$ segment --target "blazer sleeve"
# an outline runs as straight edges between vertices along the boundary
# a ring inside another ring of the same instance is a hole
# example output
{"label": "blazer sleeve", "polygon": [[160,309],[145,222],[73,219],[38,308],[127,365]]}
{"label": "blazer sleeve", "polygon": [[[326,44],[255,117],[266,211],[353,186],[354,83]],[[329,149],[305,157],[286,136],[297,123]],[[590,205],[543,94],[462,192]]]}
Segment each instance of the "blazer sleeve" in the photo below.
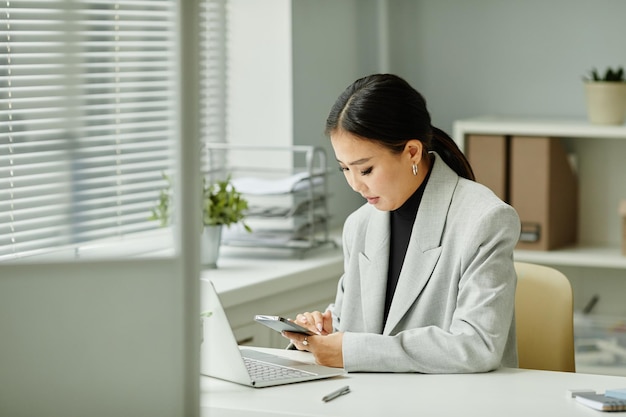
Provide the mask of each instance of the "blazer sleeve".
{"label": "blazer sleeve", "polygon": [[342,309],[344,292],[344,287],[345,271],[350,271],[351,247],[349,243],[354,239],[353,231],[360,230],[358,223],[361,223],[357,220],[359,213],[358,211],[349,215],[344,223],[342,237],[342,244],[344,268],[344,273],[340,278],[337,287],[336,295],[334,303],[328,306],[327,310],[331,311],[333,320],[333,327],[334,331],[339,331],[341,322],[341,318],[339,313]]}

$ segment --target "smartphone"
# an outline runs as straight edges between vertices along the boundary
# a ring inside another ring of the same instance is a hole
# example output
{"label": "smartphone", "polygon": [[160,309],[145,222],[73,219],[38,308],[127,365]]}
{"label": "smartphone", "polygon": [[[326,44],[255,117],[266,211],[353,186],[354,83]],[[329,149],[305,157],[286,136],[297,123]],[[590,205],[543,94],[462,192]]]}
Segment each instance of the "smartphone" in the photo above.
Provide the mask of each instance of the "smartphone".
{"label": "smartphone", "polygon": [[279,332],[287,331],[309,335],[313,335],[315,334],[306,328],[299,325],[292,321],[280,316],[256,315],[254,320],[269,327]]}

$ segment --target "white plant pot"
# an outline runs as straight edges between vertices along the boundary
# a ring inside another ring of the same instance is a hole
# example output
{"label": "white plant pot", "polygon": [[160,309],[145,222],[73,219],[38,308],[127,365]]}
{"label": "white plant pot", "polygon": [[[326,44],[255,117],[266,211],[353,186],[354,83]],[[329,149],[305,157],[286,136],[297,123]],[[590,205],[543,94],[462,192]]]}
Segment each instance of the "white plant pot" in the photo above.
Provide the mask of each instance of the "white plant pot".
{"label": "white plant pot", "polygon": [[217,226],[204,226],[201,238],[201,262],[204,267],[212,269],[217,268],[217,261],[219,257],[219,253],[221,242],[222,225]]}
{"label": "white plant pot", "polygon": [[626,82],[613,82],[589,81],[585,83],[585,89],[589,121],[594,124],[609,125],[619,125],[623,124],[626,116]]}

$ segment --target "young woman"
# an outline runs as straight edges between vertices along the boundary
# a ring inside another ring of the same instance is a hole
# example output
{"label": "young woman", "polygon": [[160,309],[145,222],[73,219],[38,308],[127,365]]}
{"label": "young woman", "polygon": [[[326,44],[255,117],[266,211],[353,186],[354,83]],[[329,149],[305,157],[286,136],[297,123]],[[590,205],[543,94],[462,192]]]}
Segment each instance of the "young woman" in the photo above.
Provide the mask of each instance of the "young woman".
{"label": "young woman", "polygon": [[314,337],[285,332],[297,349],[311,351],[319,364],[344,368],[349,371],[448,373],[483,372],[503,366],[517,366],[514,312],[516,278],[513,261],[513,251],[520,233],[519,218],[513,208],[501,201],[487,188],[475,182],[471,167],[452,139],[439,129],[433,127],[423,97],[404,80],[394,75],[380,74],[358,79],[341,94],[331,110],[326,126],[338,164],[351,188],[368,201],[348,217],[343,228],[344,273],[339,282],[335,303],[325,312],[307,312],[296,316],[296,322],[314,331]]}

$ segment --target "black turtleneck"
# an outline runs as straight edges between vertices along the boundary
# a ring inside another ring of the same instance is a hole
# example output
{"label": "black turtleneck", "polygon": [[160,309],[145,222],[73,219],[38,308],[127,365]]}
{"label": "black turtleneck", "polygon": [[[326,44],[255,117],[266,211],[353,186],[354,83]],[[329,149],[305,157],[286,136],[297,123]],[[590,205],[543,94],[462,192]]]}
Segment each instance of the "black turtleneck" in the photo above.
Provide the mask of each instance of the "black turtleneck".
{"label": "black turtleneck", "polygon": [[432,166],[431,169],[420,186],[400,208],[390,212],[390,230],[391,232],[389,254],[389,261],[387,285],[383,323],[386,322],[390,307],[398,281],[408,246],[413,226],[422,198],[428,180],[432,171]]}

